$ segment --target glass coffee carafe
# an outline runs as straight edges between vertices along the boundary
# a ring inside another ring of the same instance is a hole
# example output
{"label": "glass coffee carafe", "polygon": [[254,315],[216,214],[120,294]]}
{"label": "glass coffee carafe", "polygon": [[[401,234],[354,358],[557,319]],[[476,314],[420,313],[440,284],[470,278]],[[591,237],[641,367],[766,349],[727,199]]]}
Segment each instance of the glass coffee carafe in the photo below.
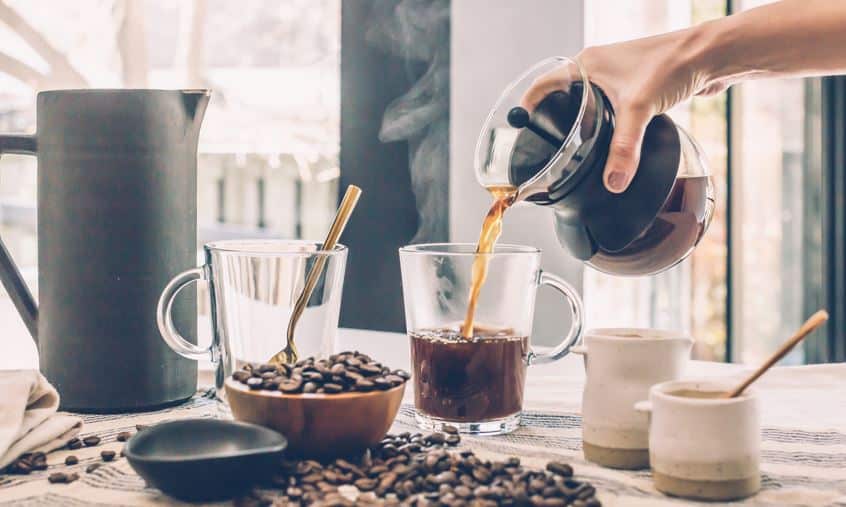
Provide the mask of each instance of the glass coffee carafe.
{"label": "glass coffee carafe", "polygon": [[701,147],[665,114],[652,118],[645,133],[638,170],[628,189],[620,194],[611,193],[604,187],[602,175],[614,127],[614,111],[602,90],[590,82],[578,63],[565,57],[554,57],[536,64],[507,87],[487,117],[477,143],[474,163],[478,182],[487,188],[517,187],[517,200],[551,207],[554,211],[555,229],[560,242],[572,255],[599,270],[613,275],[638,276],[659,273],[679,263],[690,254],[707,229],[714,210],[714,189]]}

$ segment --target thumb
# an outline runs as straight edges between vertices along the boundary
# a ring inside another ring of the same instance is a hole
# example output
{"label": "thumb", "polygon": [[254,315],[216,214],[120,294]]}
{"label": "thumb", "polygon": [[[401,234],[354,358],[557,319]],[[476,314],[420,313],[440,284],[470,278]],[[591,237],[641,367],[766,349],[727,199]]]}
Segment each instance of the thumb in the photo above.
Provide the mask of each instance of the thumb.
{"label": "thumb", "polygon": [[613,193],[621,193],[626,190],[636,173],[640,158],[642,141],[646,127],[652,116],[646,109],[636,108],[621,108],[617,114],[615,127],[604,172],[604,182],[607,189]]}

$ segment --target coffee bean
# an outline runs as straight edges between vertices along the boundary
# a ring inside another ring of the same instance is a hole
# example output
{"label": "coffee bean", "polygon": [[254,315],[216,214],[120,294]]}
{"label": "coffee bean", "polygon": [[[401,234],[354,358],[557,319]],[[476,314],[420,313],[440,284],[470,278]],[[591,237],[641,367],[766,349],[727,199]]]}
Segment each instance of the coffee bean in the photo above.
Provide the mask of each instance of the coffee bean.
{"label": "coffee bean", "polygon": [[433,433],[429,435],[426,438],[429,443],[437,445],[445,443],[445,435],[442,433]]}
{"label": "coffee bean", "polygon": [[247,379],[246,384],[250,389],[255,390],[261,389],[263,384],[263,380],[261,378],[257,377],[249,377],[251,378]]}
{"label": "coffee bean", "polygon": [[303,393],[315,393],[319,390],[319,386],[317,383],[309,381],[310,382],[306,382],[303,386]]}
{"label": "coffee bean", "polygon": [[278,390],[284,393],[289,394],[297,393],[301,391],[303,387],[302,377],[296,376],[291,378],[286,381],[279,384]]}
{"label": "coffee bean", "polygon": [[405,380],[409,380],[412,376],[407,372],[403,370],[395,370],[392,375],[395,375]]}
{"label": "coffee bean", "polygon": [[378,375],[382,372],[382,368],[376,364],[368,363],[366,364],[362,364],[359,368],[361,372],[366,376],[373,376]]}
{"label": "coffee bean", "polygon": [[568,478],[573,476],[573,470],[571,466],[567,464],[553,461],[548,463],[546,467],[547,470],[555,474]]}
{"label": "coffee bean", "polygon": [[366,379],[362,377],[355,382],[355,386],[357,390],[364,391],[369,391],[375,388],[375,384],[370,380]]}
{"label": "coffee bean", "polygon": [[97,469],[102,465],[98,463],[94,463],[89,465],[86,467],[86,473],[91,473],[97,470]]}
{"label": "coffee bean", "polygon": [[344,362],[347,366],[352,367],[359,367],[362,365],[362,361],[360,359],[353,357],[349,357],[344,360]]}
{"label": "coffee bean", "polygon": [[390,389],[394,385],[384,377],[375,377],[372,381],[376,388],[382,390]]}
{"label": "coffee bean", "polygon": [[459,433],[459,432],[458,428],[452,425],[446,424],[445,424],[441,426],[441,431],[449,435],[454,435]]}
{"label": "coffee bean", "polygon": [[393,486],[396,481],[398,477],[396,473],[390,472],[386,472],[380,479],[377,488],[377,494],[382,495],[386,492]]}
{"label": "coffee bean", "polygon": [[90,447],[97,446],[101,442],[101,438],[97,436],[90,436],[83,438],[82,442],[83,442],[85,446]]}
{"label": "coffee bean", "polygon": [[111,461],[115,458],[116,454],[116,452],[112,450],[104,450],[100,453],[102,460],[107,462]]}
{"label": "coffee bean", "polygon": [[116,439],[116,440],[120,442],[124,442],[128,440],[131,436],[131,433],[125,431],[117,434]]}
{"label": "coffee bean", "polygon": [[136,431],[140,432],[149,427],[149,425],[137,424],[136,425]]}
{"label": "coffee bean", "polygon": [[582,488],[578,495],[578,499],[585,500],[595,495],[595,488],[590,485],[586,485],[586,487]]}
{"label": "coffee bean", "polygon": [[452,434],[445,437],[445,443],[451,446],[454,446],[459,444],[461,440],[460,436],[456,434]]}
{"label": "coffee bean", "polygon": [[343,386],[338,384],[330,383],[326,383],[328,384],[324,384],[323,388],[326,393],[332,394],[341,392],[343,390]]}
{"label": "coffee bean", "polygon": [[361,478],[354,482],[354,484],[359,490],[364,491],[370,491],[375,489],[378,483],[377,479]]}
{"label": "coffee bean", "polygon": [[434,484],[441,485],[446,484],[450,484],[454,483],[457,479],[455,473],[451,471],[445,471],[430,477],[430,481]]}
{"label": "coffee bean", "polygon": [[481,483],[485,484],[489,482],[491,478],[491,473],[485,468],[481,467],[473,468],[472,475],[475,479]]}
{"label": "coffee bean", "polygon": [[66,466],[67,465],[70,466],[78,464],[79,460],[78,459],[75,455],[70,455],[66,457],[64,462]]}
{"label": "coffee bean", "polygon": [[77,450],[83,447],[83,444],[81,440],[77,438],[75,438],[70,441],[66,445],[68,449],[73,450]]}
{"label": "coffee bean", "polygon": [[68,475],[64,473],[60,472],[56,472],[48,475],[48,481],[53,484],[68,483]]}
{"label": "coffee bean", "polygon": [[561,498],[543,498],[538,502],[533,501],[533,506],[544,507],[565,507],[569,504],[565,499]]}
{"label": "coffee bean", "polygon": [[257,370],[261,375],[262,373],[275,372],[276,370],[276,366],[271,364],[262,364],[257,368],[256,372]]}

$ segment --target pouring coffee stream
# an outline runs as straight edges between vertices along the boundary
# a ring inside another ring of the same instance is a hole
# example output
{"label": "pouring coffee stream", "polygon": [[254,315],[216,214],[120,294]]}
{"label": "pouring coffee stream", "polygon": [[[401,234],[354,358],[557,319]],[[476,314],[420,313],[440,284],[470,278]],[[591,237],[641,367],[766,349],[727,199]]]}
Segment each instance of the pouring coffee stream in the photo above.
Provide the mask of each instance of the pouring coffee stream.
{"label": "pouring coffee stream", "polygon": [[487,188],[495,199],[484,220],[471,272],[471,286],[465,318],[461,328],[461,333],[464,338],[469,340],[474,337],[474,318],[479,296],[487,275],[489,259],[487,254],[493,253],[497,241],[502,231],[502,222],[505,211],[516,201],[517,193],[517,188],[512,186],[499,186]]}

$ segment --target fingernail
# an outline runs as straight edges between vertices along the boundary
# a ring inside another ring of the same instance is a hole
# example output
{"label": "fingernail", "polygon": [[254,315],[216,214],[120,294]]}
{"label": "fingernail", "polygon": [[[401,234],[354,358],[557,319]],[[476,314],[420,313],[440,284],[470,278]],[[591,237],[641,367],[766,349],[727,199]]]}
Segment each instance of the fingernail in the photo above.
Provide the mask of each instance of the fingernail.
{"label": "fingernail", "polygon": [[621,192],[625,189],[627,178],[625,173],[621,171],[613,171],[608,175],[607,182],[610,189],[615,192]]}

